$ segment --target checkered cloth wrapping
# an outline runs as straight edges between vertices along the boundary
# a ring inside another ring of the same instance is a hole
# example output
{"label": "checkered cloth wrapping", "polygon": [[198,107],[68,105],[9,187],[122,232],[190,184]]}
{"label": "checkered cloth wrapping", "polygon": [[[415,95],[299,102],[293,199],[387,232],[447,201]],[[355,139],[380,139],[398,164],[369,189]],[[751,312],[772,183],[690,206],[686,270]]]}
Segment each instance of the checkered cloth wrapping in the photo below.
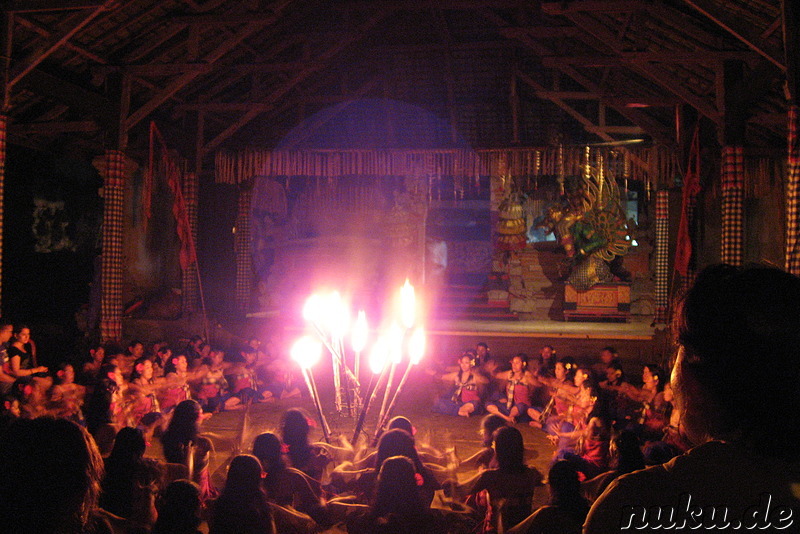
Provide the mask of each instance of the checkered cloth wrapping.
{"label": "checkered cloth wrapping", "polygon": [[249,304],[253,281],[251,248],[250,213],[252,191],[251,187],[241,187],[239,191],[238,212],[236,224],[235,244],[236,270],[235,303],[238,310],[246,312]]}
{"label": "checkered cloth wrapping", "polygon": [[786,201],[786,253],[785,266],[787,271],[796,275],[800,275],[800,174],[800,141],[798,137],[799,118],[797,105],[790,105],[789,110],[788,121],[788,145],[787,168]]}
{"label": "checkered cloth wrapping", "polygon": [[721,248],[721,262],[737,266],[743,263],[743,243],[744,239],[743,228],[744,178],[744,169],[743,146],[728,146],[723,148],[722,155],[722,177],[721,181],[722,197],[722,225]]}
{"label": "checkered cloth wrapping", "polygon": [[668,279],[670,270],[668,265],[669,215],[669,191],[660,189],[656,194],[656,203],[655,228],[656,232],[655,241],[655,309],[654,324],[666,324],[667,320],[668,298]]}
{"label": "checkered cloth wrapping", "polygon": [[104,180],[104,202],[102,244],[101,283],[101,341],[121,340],[122,335],[121,317],[122,305],[123,273],[123,240],[125,157],[122,152],[109,149],[106,153],[102,172]]}
{"label": "checkered cloth wrapping", "polygon": [[[194,243],[197,243],[198,213],[198,181],[196,173],[183,173],[182,187],[184,200],[192,238]],[[199,286],[197,272],[198,267],[197,262],[193,262],[189,267],[182,272],[182,307],[184,313],[189,313],[194,311],[198,308],[199,292]]]}
{"label": "checkered cloth wrapping", "polygon": [[[3,241],[3,223],[4,201],[4,181],[6,154],[7,119],[7,115],[0,115],[0,293],[1,295],[2,283],[2,263]],[[0,310],[2,310],[1,303],[0,299]]]}

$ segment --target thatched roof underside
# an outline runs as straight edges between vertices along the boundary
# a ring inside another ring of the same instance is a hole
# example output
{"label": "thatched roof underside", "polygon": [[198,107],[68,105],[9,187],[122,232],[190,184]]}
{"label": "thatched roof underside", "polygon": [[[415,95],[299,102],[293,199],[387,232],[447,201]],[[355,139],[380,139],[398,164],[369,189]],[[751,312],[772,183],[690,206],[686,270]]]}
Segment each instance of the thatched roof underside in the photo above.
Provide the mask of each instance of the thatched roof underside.
{"label": "thatched roof underside", "polygon": [[45,149],[76,143],[92,150],[117,147],[127,138],[131,151],[145,144],[147,123],[153,119],[184,154],[209,156],[218,148],[330,146],[391,147],[470,146],[482,148],[645,139],[656,144],[677,145],[676,117],[698,117],[721,129],[732,105],[745,117],[747,146],[778,148],[785,146],[786,102],[782,85],[786,75],[780,0],[581,0],[558,2],[503,0],[108,0],[12,0],[5,2],[10,31],[6,109],[11,118],[9,142]]}

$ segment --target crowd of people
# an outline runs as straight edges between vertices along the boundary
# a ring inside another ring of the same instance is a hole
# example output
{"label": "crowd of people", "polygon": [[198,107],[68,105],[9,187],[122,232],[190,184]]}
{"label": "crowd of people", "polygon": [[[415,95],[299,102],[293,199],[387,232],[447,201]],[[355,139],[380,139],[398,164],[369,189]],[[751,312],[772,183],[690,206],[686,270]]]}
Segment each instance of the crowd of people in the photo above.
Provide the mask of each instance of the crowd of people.
{"label": "crowd of people", "polygon": [[[730,525],[796,532],[800,501],[794,489],[800,484],[800,393],[796,387],[800,372],[800,279],[772,268],[719,266],[701,274],[678,315],[678,351],[671,382],[659,365],[643,365],[640,383],[626,380],[623,363],[610,346],[593,362],[581,365],[545,346],[535,359],[516,353],[505,367],[482,342],[438,375],[449,391],[434,403],[435,410],[453,417],[480,416],[481,448],[469,458],[459,458],[452,446],[441,451],[417,441],[412,421],[400,415],[391,419],[372,449],[368,443],[315,443],[310,440],[312,419],[301,409],[275,404],[282,414],[278,429],[260,434],[226,462],[224,482],[217,488],[209,473],[214,448],[200,425],[215,413],[303,395],[291,365],[251,338],[240,350],[223,353],[196,337],[176,353],[163,343],[129,343],[127,349],[96,347],[85,362],[49,369],[37,364],[36,346],[27,327],[0,323],[0,386],[5,397],[0,427],[0,531],[16,533],[271,533],[276,532],[429,533],[605,533],[628,529],[720,530],[720,518],[706,511],[723,505]],[[524,434],[545,432],[556,448],[546,474],[528,465]],[[690,512],[683,524],[667,525],[656,510],[676,510],[684,504]],[[159,441],[163,458],[145,454],[151,441]]]}

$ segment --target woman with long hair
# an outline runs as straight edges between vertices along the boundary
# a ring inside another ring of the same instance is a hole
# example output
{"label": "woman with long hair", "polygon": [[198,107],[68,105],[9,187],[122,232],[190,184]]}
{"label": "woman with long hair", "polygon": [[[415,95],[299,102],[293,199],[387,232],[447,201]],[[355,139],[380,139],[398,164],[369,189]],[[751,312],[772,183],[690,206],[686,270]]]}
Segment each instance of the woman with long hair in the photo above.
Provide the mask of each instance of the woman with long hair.
{"label": "woman with long hair", "polygon": [[312,479],[300,471],[286,465],[283,458],[282,449],[283,445],[278,437],[273,433],[265,432],[255,438],[252,454],[259,459],[266,474],[263,480],[263,485],[266,491],[267,498],[278,505],[292,508],[308,515],[322,526],[330,526],[330,519],[327,512],[320,499],[321,489],[318,482]]}
{"label": "woman with long hair", "polygon": [[547,505],[541,507],[524,521],[511,530],[509,534],[580,534],[582,525],[589,510],[589,503],[581,494],[581,485],[579,479],[579,474],[572,463],[566,460],[559,460],[550,467],[548,477],[550,494],[550,498]]}
{"label": "woman with long hair", "polygon": [[232,460],[225,485],[220,495],[214,502],[211,508],[211,517],[209,523],[209,534],[270,534],[275,531],[271,512],[262,487],[262,466],[256,457],[249,455],[238,455]]}
{"label": "woman with long hair", "polygon": [[464,352],[458,360],[459,369],[455,371],[442,375],[441,380],[451,385],[450,390],[442,397],[438,398],[432,411],[448,415],[456,415],[467,417],[473,414],[480,414],[483,410],[483,394],[488,381],[480,371],[476,369],[475,355],[470,352]]}
{"label": "woman with long hair", "polygon": [[109,523],[100,517],[97,505],[104,463],[94,441],[85,429],[70,421],[48,417],[41,417],[33,420],[18,419],[0,435],[0,531],[11,533],[63,534],[111,534]]}
{"label": "woman with long hair", "polygon": [[[534,489],[542,484],[542,475],[537,470],[526,465],[524,459],[524,445],[522,436],[518,428],[505,426],[495,431],[493,444],[496,454],[498,468],[484,471],[476,480],[469,491],[470,501],[475,502],[480,500],[479,495],[486,490],[493,508],[497,513],[493,521],[502,522],[502,528],[509,529],[531,514]],[[493,526],[498,527],[499,523]]]}
{"label": "woman with long hair", "polygon": [[447,531],[440,518],[431,513],[429,506],[423,501],[418,491],[419,474],[415,469],[413,461],[404,456],[392,456],[383,460],[377,479],[375,498],[367,513],[361,517],[355,516],[348,521],[348,532],[355,534],[380,533],[443,533]]}
{"label": "woman with long hair", "polygon": [[202,521],[200,515],[201,506],[200,489],[194,482],[183,479],[179,479],[169,484],[161,496],[157,506],[158,516],[150,534],[200,534],[198,528]]}
{"label": "woman with long hair", "polygon": [[324,448],[313,445],[309,442],[310,425],[307,418],[303,412],[298,409],[292,408],[285,412],[281,422],[281,430],[282,440],[287,449],[286,453],[292,467],[301,471],[316,481],[321,481],[324,472],[331,459]]}

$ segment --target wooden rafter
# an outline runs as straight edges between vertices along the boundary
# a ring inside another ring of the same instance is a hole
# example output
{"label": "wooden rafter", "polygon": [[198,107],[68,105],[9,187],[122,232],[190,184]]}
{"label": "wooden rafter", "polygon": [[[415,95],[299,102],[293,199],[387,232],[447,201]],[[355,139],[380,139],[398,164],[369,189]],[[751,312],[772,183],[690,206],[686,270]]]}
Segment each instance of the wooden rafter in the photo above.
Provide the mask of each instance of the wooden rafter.
{"label": "wooden rafter", "polygon": [[75,10],[94,9],[103,5],[104,2],[87,0],[6,0],[4,8],[7,12],[20,13],[47,12]]}
{"label": "wooden rafter", "polygon": [[[130,115],[125,122],[125,127],[129,129],[134,126],[190,82],[202,74],[201,72],[189,72],[181,75],[169,83],[146,103]],[[267,23],[263,21],[248,23],[231,37],[203,57],[202,61],[209,65],[214,63],[234,48],[245,39],[262,29]],[[269,19],[274,22],[277,18]]]}
{"label": "wooden rafter", "polygon": [[[565,64],[555,66],[559,71],[568,76],[583,87],[597,96],[600,101],[615,110],[633,123],[643,127],[648,134],[665,144],[672,144],[674,140],[672,134],[662,125],[643,112],[626,106],[609,97],[602,91],[597,83],[576,71],[573,67]],[[544,56],[553,56],[553,51],[536,40],[528,33],[512,31],[510,35],[539,55]],[[484,12],[484,15],[495,23],[501,26],[501,33],[506,34],[502,25],[504,21],[491,12]]]}
{"label": "wooden rafter", "polygon": [[[649,79],[680,98],[699,112],[717,124],[722,124],[722,114],[715,106],[702,97],[697,95],[678,83],[670,73],[657,65],[653,64],[626,60],[622,58],[631,70],[644,77]],[[624,51],[613,33],[582,13],[576,12],[565,15],[575,24],[583,30],[582,38],[590,45],[600,49],[604,48],[621,55]]]}
{"label": "wooden rafter", "polygon": [[702,14],[737,39],[772,63],[783,71],[786,71],[786,66],[780,59],[780,51],[774,50],[768,43],[764,42],[761,36],[754,32],[746,28],[740,23],[724,13],[709,2],[705,0],[682,0],[688,5]]}
{"label": "wooden rafter", "polygon": [[[341,51],[361,38],[372,27],[385,17],[385,12],[381,12],[371,17],[361,26],[352,39],[338,42],[330,48],[317,56],[317,61],[324,63],[330,60]],[[207,151],[214,149],[264,111],[258,110],[248,110],[247,112],[207,144],[203,150]],[[282,97],[298,84],[320,69],[320,67],[310,67],[301,71],[273,91],[264,102],[273,105]]]}
{"label": "wooden rafter", "polygon": [[73,132],[93,132],[101,129],[99,125],[94,121],[61,121],[49,122],[17,123],[10,124],[10,133],[18,135],[45,134],[55,134]]}
{"label": "wooden rafter", "polygon": [[365,96],[379,85],[381,78],[376,76],[366,82],[356,91],[349,95],[347,99],[334,109],[332,113],[322,114],[315,117],[310,124],[304,125],[302,135],[297,136],[292,143],[283,148],[289,150],[293,149],[300,143],[310,137],[313,133],[336,117],[340,115],[353,104]]}
{"label": "wooden rafter", "polygon": [[670,51],[666,52],[623,52],[613,55],[582,55],[560,56],[546,56],[541,58],[543,66],[552,67],[562,64],[567,64],[579,66],[601,67],[608,66],[615,67],[626,66],[632,63],[670,63],[681,64],[692,63],[712,65],[719,61],[734,59],[746,61],[753,60],[756,56],[750,52],[726,51]]}
{"label": "wooden rafter", "polygon": [[586,131],[596,135],[605,141],[611,142],[618,141],[606,131],[566,102],[563,98],[558,97],[555,92],[550,91],[525,73],[517,72],[519,79],[534,89],[538,97],[548,100],[552,102],[582,125]]}
{"label": "wooden rafter", "polygon": [[43,61],[67,42],[73,36],[101,14],[105,11],[113,9],[119,5],[116,0],[107,0],[90,11],[76,24],[52,36],[51,40],[41,51],[37,51],[31,54],[19,63],[17,67],[13,70],[8,83],[11,88]]}

